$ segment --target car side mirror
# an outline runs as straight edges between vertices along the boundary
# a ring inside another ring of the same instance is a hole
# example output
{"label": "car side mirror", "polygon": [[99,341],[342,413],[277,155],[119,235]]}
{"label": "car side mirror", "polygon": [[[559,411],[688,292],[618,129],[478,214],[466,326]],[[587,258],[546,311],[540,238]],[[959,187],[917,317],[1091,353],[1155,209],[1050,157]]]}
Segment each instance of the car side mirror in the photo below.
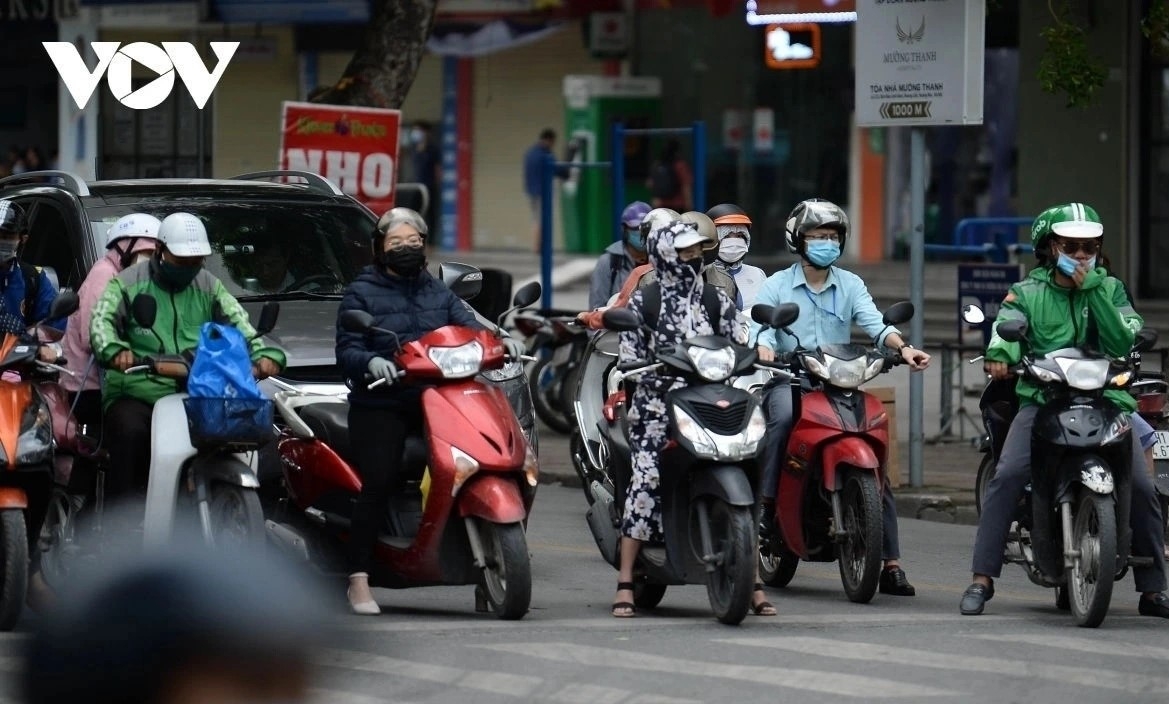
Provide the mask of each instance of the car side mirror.
{"label": "car side mirror", "polygon": [[1151,350],[1158,340],[1158,334],[1156,330],[1148,327],[1144,327],[1139,330],[1136,336],[1136,340],[1134,346],[1134,350],[1138,352],[1145,352]]}
{"label": "car side mirror", "polygon": [[913,304],[908,301],[902,301],[892,305],[883,315],[883,323],[887,326],[898,325],[907,322],[913,318],[915,311]]}
{"label": "car side mirror", "polygon": [[138,293],[131,302],[131,310],[134,321],[139,327],[147,329],[153,328],[155,322],[157,317],[157,301],[153,296],[143,293]]}
{"label": "car side mirror", "polygon": [[635,312],[627,308],[610,308],[602,313],[602,320],[606,329],[621,332],[638,330],[642,323],[640,316]]}
{"label": "car side mirror", "polygon": [[513,306],[520,308],[531,305],[539,299],[542,293],[542,288],[540,282],[532,281],[520,288],[515,294],[513,300]]}
{"label": "car side mirror", "polygon": [[339,322],[342,329],[348,332],[363,333],[367,332],[373,325],[373,316],[366,311],[353,309],[344,311],[339,315]]}
{"label": "car side mirror", "polygon": [[256,329],[256,336],[258,337],[269,334],[275,328],[280,308],[280,304],[275,301],[268,301],[262,306],[258,325]]}
{"label": "car side mirror", "polygon": [[483,272],[475,266],[452,262],[440,264],[440,278],[457,297],[463,300],[468,300],[476,297],[481,293],[483,284]]}
{"label": "car side mirror", "polygon": [[1024,320],[1008,320],[999,324],[996,329],[996,334],[1005,341],[1010,342],[1019,342],[1025,339],[1028,328],[1028,323]]}
{"label": "car side mirror", "polygon": [[986,318],[984,311],[979,306],[972,304],[967,304],[962,310],[962,318],[968,325],[979,325],[985,322]]}
{"label": "car side mirror", "polygon": [[80,306],[80,302],[78,294],[74,291],[70,290],[66,290],[59,293],[50,306],[47,319],[57,319],[66,317],[77,311]]}

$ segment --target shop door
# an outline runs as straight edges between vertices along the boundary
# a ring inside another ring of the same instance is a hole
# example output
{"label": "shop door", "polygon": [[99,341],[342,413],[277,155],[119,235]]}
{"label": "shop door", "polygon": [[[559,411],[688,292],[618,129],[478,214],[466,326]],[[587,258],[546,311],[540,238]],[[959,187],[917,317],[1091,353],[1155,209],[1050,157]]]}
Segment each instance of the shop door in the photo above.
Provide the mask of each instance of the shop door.
{"label": "shop door", "polygon": [[[208,176],[211,172],[211,148],[213,97],[201,111],[195,105],[190,95],[176,84],[176,88],[162,104],[147,110],[127,109],[107,91],[102,91],[101,170],[99,177],[105,179],[144,178],[195,178]],[[148,78],[134,81],[135,90],[146,83]]]}

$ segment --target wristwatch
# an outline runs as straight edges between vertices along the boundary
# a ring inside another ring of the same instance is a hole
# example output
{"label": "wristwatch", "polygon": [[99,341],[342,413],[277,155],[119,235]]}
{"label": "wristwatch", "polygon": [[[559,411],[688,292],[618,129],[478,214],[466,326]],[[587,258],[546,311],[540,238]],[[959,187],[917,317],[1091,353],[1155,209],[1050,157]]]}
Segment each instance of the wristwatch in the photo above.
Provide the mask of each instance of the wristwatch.
{"label": "wristwatch", "polygon": [[906,349],[916,349],[911,343],[906,343],[897,349],[898,354],[900,354]]}

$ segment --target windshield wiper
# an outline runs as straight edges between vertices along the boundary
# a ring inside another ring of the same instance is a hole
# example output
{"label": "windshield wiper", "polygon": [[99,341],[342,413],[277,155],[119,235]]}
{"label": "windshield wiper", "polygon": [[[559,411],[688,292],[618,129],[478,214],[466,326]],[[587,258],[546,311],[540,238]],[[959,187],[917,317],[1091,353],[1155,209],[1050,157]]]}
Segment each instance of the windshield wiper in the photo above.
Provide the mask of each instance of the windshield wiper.
{"label": "windshield wiper", "polygon": [[237,300],[241,302],[256,302],[277,301],[300,300],[339,300],[343,297],[341,293],[321,293],[305,291],[290,291],[278,293],[238,296]]}

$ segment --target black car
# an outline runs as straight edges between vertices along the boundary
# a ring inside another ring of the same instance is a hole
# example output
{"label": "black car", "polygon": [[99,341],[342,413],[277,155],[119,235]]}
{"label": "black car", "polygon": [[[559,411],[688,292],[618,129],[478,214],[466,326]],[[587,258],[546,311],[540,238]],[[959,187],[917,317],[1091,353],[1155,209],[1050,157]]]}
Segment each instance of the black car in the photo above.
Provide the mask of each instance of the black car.
{"label": "black car", "polygon": [[[85,181],[75,175],[58,171],[37,171],[0,179],[0,199],[20,203],[28,215],[28,238],[21,259],[45,268],[60,287],[77,290],[91,266],[105,253],[106,232],[121,216],[140,211],[161,218],[176,211],[190,212],[204,221],[214,253],[204,263],[256,319],[262,302],[275,299],[282,304],[277,328],[269,337],[288,352],[288,367],[279,379],[297,385],[314,384],[327,393],[342,390],[343,379],[334,356],[336,311],[343,289],[371,259],[370,238],[377,216],[324,177],[306,172],[284,171],[257,172],[226,179],[152,179]],[[491,375],[509,393],[524,431],[534,440],[534,420],[520,363]],[[280,472],[267,461],[259,468],[262,483]],[[403,193],[425,202],[426,194],[402,185]]]}

